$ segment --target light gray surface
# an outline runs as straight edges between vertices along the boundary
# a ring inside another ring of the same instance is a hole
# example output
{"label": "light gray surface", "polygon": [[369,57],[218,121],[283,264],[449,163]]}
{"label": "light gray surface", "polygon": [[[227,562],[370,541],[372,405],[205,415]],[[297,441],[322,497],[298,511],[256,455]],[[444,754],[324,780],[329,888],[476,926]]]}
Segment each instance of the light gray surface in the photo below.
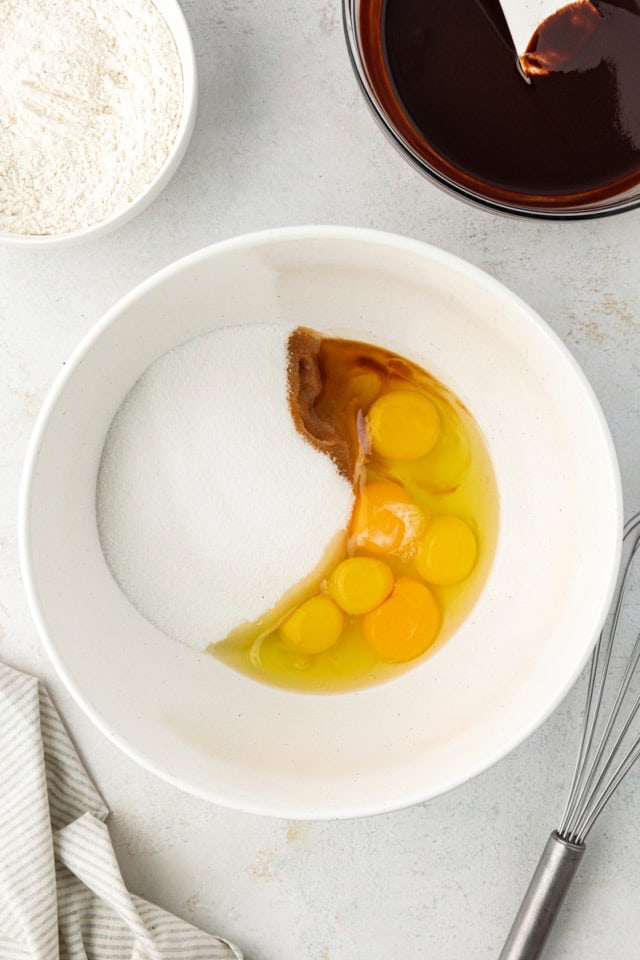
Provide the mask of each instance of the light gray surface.
{"label": "light gray surface", "polygon": [[[378,818],[353,822],[306,824],[272,821],[226,811],[184,795],[140,769],[103,738],[66,694],[42,651],[26,605],[19,574],[14,522],[22,457],[33,421],[50,383],[76,342],[121,294],[165,264],[207,243],[251,230],[286,224],[336,223],[388,229],[432,242],[481,266],[522,296],[554,327],[584,367],[608,416],[620,458],[628,514],[640,504],[639,365],[640,325],[639,212],[594,222],[555,224],[508,220],[462,205],[416,175],[384,139],[362,101],[346,57],[337,0],[279,0],[183,0],[198,54],[202,100],[193,142],[182,167],[164,194],[141,216],[110,237],[68,250],[40,252],[0,250],[0,360],[2,367],[0,423],[0,657],[45,679],[113,814],[111,829],[128,887],[206,929],[236,940],[250,960],[424,960],[496,958],[548,832],[559,818],[573,760],[583,695],[575,689],[552,719],[512,755],[478,779],[429,804]],[[595,831],[546,955],[567,960],[636,960],[640,952],[640,776],[629,780]]]}

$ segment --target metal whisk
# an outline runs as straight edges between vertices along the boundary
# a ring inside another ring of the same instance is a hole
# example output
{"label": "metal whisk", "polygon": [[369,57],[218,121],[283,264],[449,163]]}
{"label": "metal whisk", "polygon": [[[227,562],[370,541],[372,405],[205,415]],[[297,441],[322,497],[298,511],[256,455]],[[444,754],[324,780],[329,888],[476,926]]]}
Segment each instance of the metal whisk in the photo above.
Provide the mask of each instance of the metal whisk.
{"label": "metal whisk", "polygon": [[[617,689],[612,679],[621,616],[632,579],[635,557],[640,554],[640,512],[624,526],[623,557],[611,614],[601,634],[591,660],[584,720],[581,741],[569,795],[559,828],[551,833],[500,956],[499,960],[538,960],[585,849],[585,841],[598,817],[621,782],[640,755],[640,732],[634,722],[640,710],[640,694],[630,690],[640,659],[640,632],[636,637]],[[609,714],[605,708],[605,694],[614,698]]]}

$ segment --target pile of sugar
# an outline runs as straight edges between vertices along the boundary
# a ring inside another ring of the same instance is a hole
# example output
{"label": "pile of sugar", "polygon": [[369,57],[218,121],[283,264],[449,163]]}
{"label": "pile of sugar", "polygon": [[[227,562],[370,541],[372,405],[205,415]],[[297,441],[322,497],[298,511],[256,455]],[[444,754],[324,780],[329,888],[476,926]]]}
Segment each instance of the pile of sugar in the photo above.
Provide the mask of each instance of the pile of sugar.
{"label": "pile of sugar", "polygon": [[152,0],[100,0],[99,4],[80,0],[0,0],[0,230],[23,235],[64,234],[102,222],[137,198],[162,169],[175,140],[182,113],[183,85],[179,55],[169,27]]}
{"label": "pile of sugar", "polygon": [[296,431],[288,404],[287,343],[291,329],[279,325],[255,325],[218,330],[177,347],[151,365],[132,389],[114,418],[106,440],[97,485],[97,519],[102,548],[113,576],[137,609],[168,635],[199,650],[226,637],[233,628],[257,619],[275,605],[292,586],[315,570],[336,534],[347,526],[353,503],[353,490],[331,459],[315,449]]}

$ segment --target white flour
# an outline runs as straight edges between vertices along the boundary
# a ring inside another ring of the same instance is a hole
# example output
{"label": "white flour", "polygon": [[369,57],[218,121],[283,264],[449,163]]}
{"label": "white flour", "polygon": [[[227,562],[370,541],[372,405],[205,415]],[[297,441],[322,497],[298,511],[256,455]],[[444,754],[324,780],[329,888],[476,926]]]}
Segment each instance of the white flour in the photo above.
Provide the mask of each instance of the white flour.
{"label": "white flour", "polygon": [[157,360],[140,378],[117,413],[106,440],[97,486],[98,527],[105,558],[117,582],[138,610],[170,636],[199,649],[225,638],[232,629],[259,617],[277,604],[287,591],[315,570],[336,534],[348,526],[354,493],[331,459],[315,449],[297,432],[288,406],[287,343],[290,330],[280,325],[250,326],[218,330],[180,346]]}
{"label": "white flour", "polygon": [[150,0],[0,0],[0,230],[25,235],[63,234],[101,222],[133,201],[162,168],[174,141],[182,113],[183,86],[179,56],[167,23]]}

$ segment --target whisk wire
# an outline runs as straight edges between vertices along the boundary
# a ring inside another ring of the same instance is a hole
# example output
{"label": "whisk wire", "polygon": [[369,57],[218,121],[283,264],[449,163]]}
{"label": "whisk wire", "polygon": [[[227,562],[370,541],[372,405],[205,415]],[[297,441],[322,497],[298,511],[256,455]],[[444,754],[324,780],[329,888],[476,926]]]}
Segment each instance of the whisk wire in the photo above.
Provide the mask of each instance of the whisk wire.
{"label": "whisk wire", "polygon": [[[625,738],[640,707],[640,698],[631,707],[623,724],[613,744],[605,755],[609,739],[619,715],[640,658],[640,635],[638,635],[622,681],[618,689],[614,705],[593,759],[586,769],[586,776],[576,806],[579,811],[581,803],[586,811],[590,805],[589,796],[594,797],[600,789],[614,759]],[[581,836],[580,826],[585,817],[585,813],[580,816],[576,813],[579,818],[574,830],[574,835]]]}
{"label": "whisk wire", "polygon": [[[588,686],[582,737],[573,781],[559,831],[562,836],[567,835],[570,823],[579,808],[588,787],[588,779],[594,765],[587,762],[595,738],[597,723],[604,693],[604,681],[609,671],[614,638],[622,606],[623,597],[628,571],[628,567],[619,590],[611,625],[608,631],[603,629],[592,658]],[[601,744],[598,752],[601,752]]]}
{"label": "whisk wire", "polygon": [[573,814],[584,770],[584,764],[592,743],[595,727],[595,719],[598,710],[592,710],[598,664],[602,651],[599,643],[590,662],[590,671],[588,681],[583,725],[580,744],[567,800],[561,821],[559,832],[561,836],[565,836],[570,818]]}
{"label": "whisk wire", "polygon": [[635,738],[612,773],[613,765],[640,707],[640,696],[632,705],[613,744],[608,743],[619,717],[640,659],[640,633],[637,637],[608,718],[593,752],[605,688],[610,675],[611,660],[614,642],[618,632],[620,616],[630,580],[633,562],[640,545],[640,514],[636,514],[625,526],[624,539],[627,544],[632,534],[637,534],[630,547],[627,559],[620,576],[614,611],[609,626],[603,630],[592,659],[588,683],[583,732],[568,799],[562,818],[559,835],[576,843],[582,843],[590,829],[622,779],[640,755],[640,735]]}
{"label": "whisk wire", "polygon": [[[628,562],[619,578],[619,584],[614,611],[609,629],[603,628],[592,658],[589,677],[581,742],[568,799],[562,822],[568,822],[574,812],[582,792],[582,785],[587,772],[586,761],[592,746],[604,692],[604,682],[609,673],[610,661],[620,615],[631,569],[631,560],[637,546],[637,541]],[[623,538],[626,540],[640,521],[640,514],[636,514],[624,527]],[[599,677],[600,683],[596,692],[596,684]]]}
{"label": "whisk wire", "polygon": [[592,806],[591,812],[578,827],[583,843],[598,817],[623,779],[640,756],[640,737],[638,737],[629,751],[613,773],[606,788],[602,793],[596,804]]}
{"label": "whisk wire", "polygon": [[[575,828],[576,833],[584,837],[583,830],[584,824],[589,818],[589,811],[599,804],[598,798],[609,789],[603,786],[620,749],[624,743],[628,732],[640,708],[640,696],[638,696],[632,705],[622,726],[602,765],[602,769],[596,781],[590,785],[591,793],[591,799],[585,805],[585,809]],[[616,713],[618,713],[638,664],[640,660],[640,634],[637,635],[632,654],[629,660],[623,681],[619,689],[616,701]],[[639,734],[633,740],[607,782],[609,785],[617,776],[618,772],[635,750],[640,740]],[[605,745],[611,724],[608,724],[603,737]]]}

